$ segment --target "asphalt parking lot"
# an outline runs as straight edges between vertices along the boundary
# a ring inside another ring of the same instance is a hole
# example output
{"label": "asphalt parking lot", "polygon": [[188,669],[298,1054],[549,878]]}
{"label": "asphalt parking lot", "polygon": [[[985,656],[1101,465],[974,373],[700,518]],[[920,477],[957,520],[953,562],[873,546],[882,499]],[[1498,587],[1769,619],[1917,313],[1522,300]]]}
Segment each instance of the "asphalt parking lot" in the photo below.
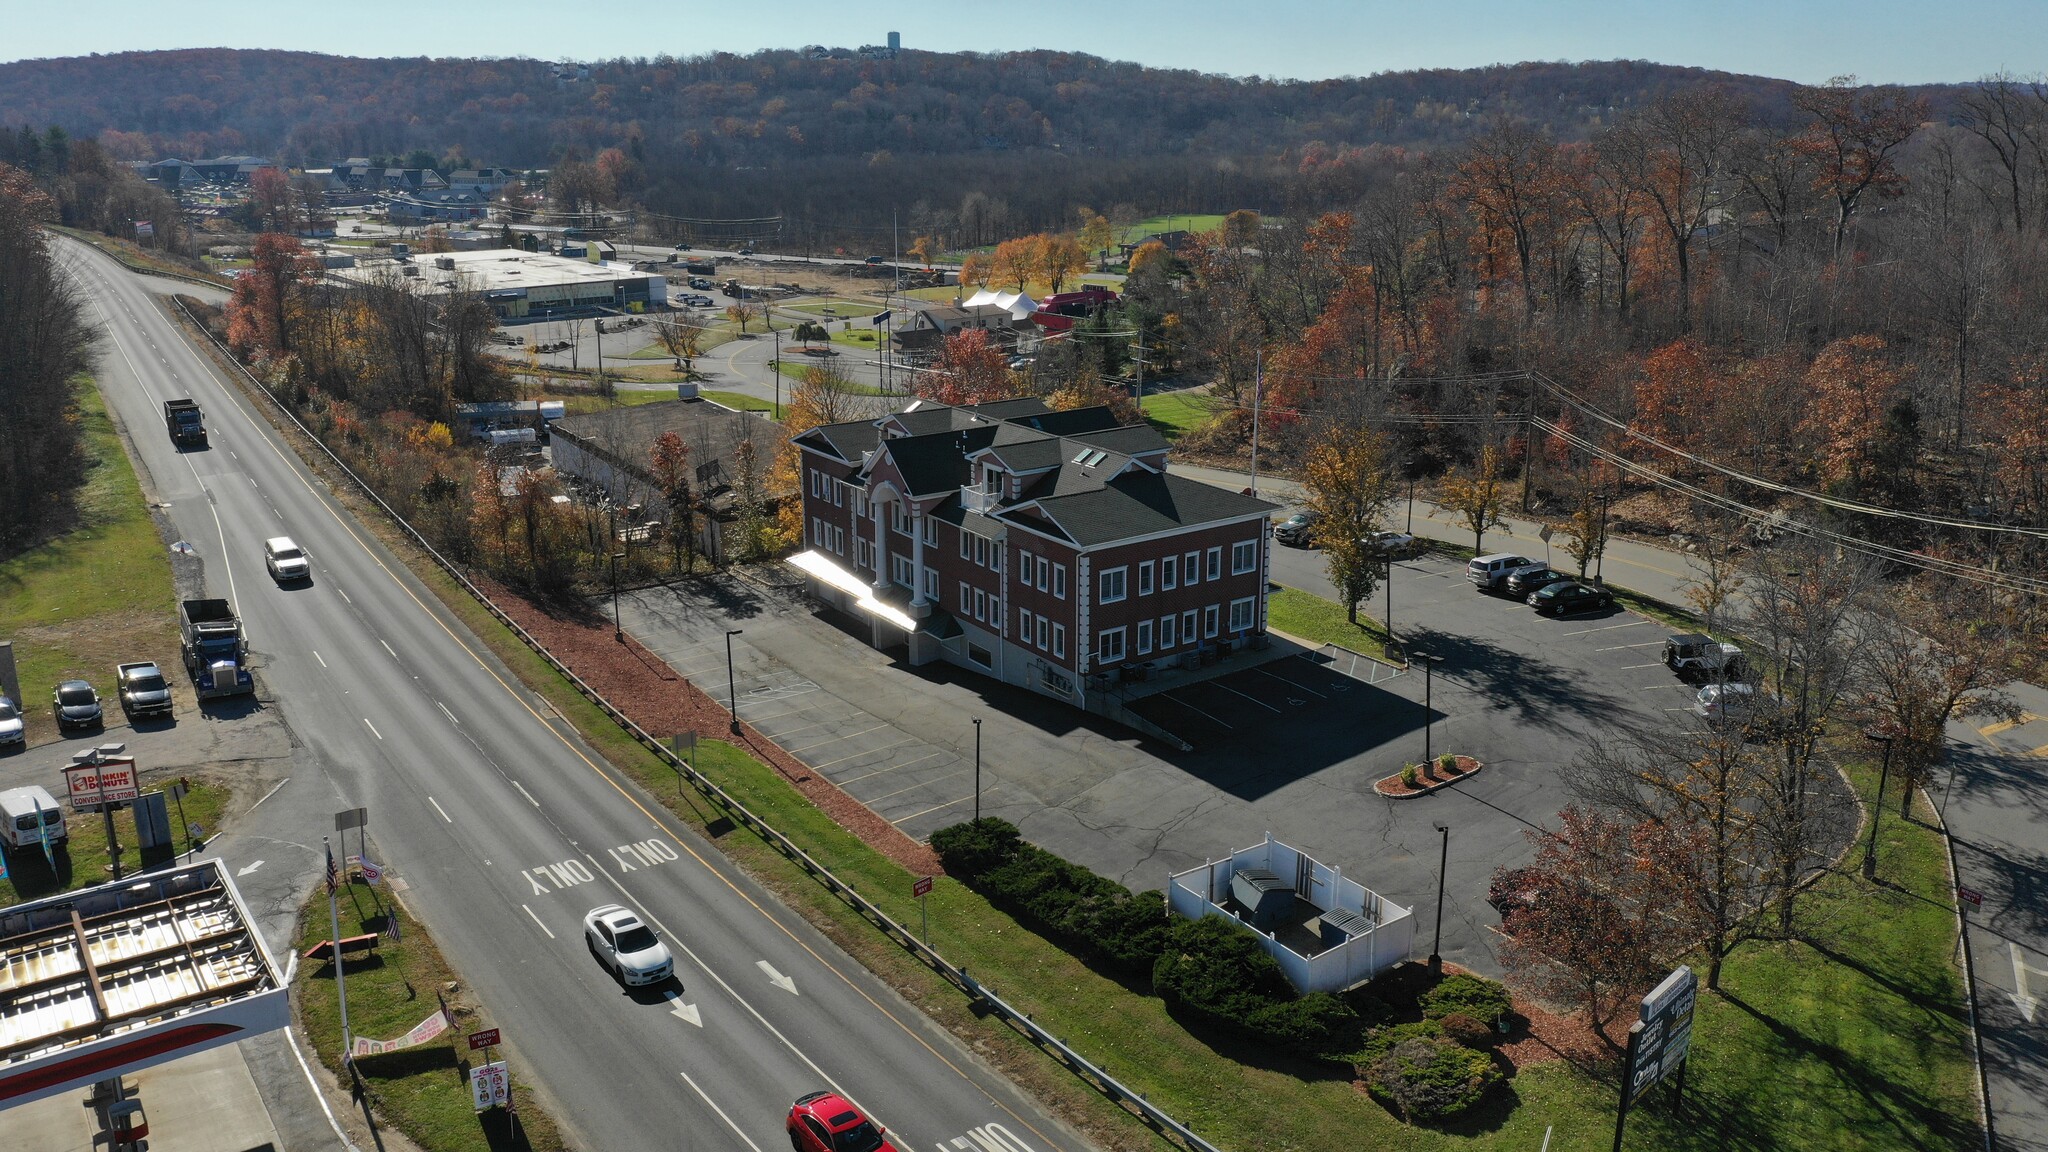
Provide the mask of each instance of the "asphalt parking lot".
{"label": "asphalt parking lot", "polygon": [[[626,628],[715,698],[726,698],[724,630],[735,627],[733,673],[742,718],[916,839],[973,813],[976,718],[982,719],[982,811],[1014,821],[1032,841],[1136,888],[1163,887],[1170,875],[1258,841],[1269,831],[1419,914],[1424,933],[1433,929],[1440,822],[1451,827],[1442,954],[1455,962],[1496,973],[1494,915],[1483,899],[1494,868],[1524,863],[1533,852],[1525,833],[1549,825],[1568,798],[1558,773],[1594,736],[1687,722],[1692,692],[1659,662],[1666,627],[1620,608],[1552,620],[1515,601],[1480,593],[1464,578],[1462,559],[1431,552],[1394,566],[1395,624],[1412,647],[1441,657],[1427,680],[1419,669],[1402,674],[1338,651],[1298,652],[1277,645],[1270,661],[1228,669],[1207,682],[1169,684],[1133,706],[1195,747],[1184,752],[1110,722],[942,664],[915,669],[865,644],[866,626],[782,592],[730,578],[632,593],[621,600]],[[1487,765],[1478,775],[1426,797],[1394,801],[1373,792],[1373,783],[1424,757],[1424,696],[1429,697],[1429,750],[1476,756]],[[1320,578],[1319,552],[1276,549],[1273,573],[1283,583]]]}

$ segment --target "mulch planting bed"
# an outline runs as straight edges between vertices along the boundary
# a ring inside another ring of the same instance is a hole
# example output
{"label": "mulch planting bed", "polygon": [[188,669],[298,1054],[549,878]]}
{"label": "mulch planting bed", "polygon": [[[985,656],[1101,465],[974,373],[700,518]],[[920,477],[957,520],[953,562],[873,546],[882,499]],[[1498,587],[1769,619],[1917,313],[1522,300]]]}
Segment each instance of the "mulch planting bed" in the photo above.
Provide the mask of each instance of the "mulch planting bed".
{"label": "mulch planting bed", "polygon": [[1409,798],[1426,794],[1476,775],[1485,765],[1472,757],[1460,755],[1455,758],[1458,768],[1457,772],[1447,772],[1432,763],[1425,772],[1419,765],[1417,783],[1412,787],[1403,782],[1402,773],[1395,773],[1376,782],[1375,791],[1390,798]]}

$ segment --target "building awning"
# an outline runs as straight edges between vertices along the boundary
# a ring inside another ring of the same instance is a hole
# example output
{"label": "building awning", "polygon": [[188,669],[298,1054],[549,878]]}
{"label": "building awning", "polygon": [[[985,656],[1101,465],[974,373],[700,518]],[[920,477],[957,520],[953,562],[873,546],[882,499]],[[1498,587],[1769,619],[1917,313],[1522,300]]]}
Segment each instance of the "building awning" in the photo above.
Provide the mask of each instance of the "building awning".
{"label": "building awning", "polygon": [[917,631],[918,621],[896,608],[875,597],[872,588],[856,574],[820,551],[810,550],[791,556],[788,562],[794,567],[855,598],[854,607],[907,631]]}

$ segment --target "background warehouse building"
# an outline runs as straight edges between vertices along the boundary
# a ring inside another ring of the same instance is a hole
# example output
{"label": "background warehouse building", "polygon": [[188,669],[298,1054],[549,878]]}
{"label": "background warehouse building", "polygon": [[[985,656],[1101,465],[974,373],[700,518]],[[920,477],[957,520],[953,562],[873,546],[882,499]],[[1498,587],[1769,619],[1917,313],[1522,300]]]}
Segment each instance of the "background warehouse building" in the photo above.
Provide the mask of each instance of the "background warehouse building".
{"label": "background warehouse building", "polygon": [[506,249],[421,254],[417,258],[364,261],[353,267],[330,269],[328,275],[345,284],[375,284],[395,275],[415,284],[419,291],[441,295],[459,288],[481,296],[501,321],[539,320],[638,311],[666,306],[666,281],[658,274],[641,272],[622,262],[582,260]]}

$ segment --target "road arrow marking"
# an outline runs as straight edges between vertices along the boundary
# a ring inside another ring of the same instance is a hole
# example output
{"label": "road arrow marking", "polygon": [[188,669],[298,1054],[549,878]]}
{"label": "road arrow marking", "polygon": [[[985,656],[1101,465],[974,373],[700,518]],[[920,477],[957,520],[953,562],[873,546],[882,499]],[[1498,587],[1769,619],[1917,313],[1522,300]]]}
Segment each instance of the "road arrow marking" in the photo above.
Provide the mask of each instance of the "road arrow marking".
{"label": "road arrow marking", "polygon": [[690,1024],[702,1028],[702,1023],[700,1013],[696,1007],[682,1000],[677,992],[670,991],[665,994],[671,1005],[671,1014]]}
{"label": "road arrow marking", "polygon": [[240,869],[236,873],[237,877],[245,876],[255,871],[262,866],[265,860],[259,859]]}
{"label": "road arrow marking", "polygon": [[765,973],[773,984],[784,989],[793,995],[797,995],[798,991],[794,980],[782,974],[768,962],[764,960],[757,962],[757,967]]}
{"label": "road arrow marking", "polygon": [[2012,996],[2026,1022],[2032,1025],[2038,1004],[2037,999],[2028,993],[2027,977],[2031,970],[2035,975],[2048,975],[2048,972],[2033,971],[2024,963],[2020,947],[2016,942],[2008,941],[2014,971],[2015,991]]}

